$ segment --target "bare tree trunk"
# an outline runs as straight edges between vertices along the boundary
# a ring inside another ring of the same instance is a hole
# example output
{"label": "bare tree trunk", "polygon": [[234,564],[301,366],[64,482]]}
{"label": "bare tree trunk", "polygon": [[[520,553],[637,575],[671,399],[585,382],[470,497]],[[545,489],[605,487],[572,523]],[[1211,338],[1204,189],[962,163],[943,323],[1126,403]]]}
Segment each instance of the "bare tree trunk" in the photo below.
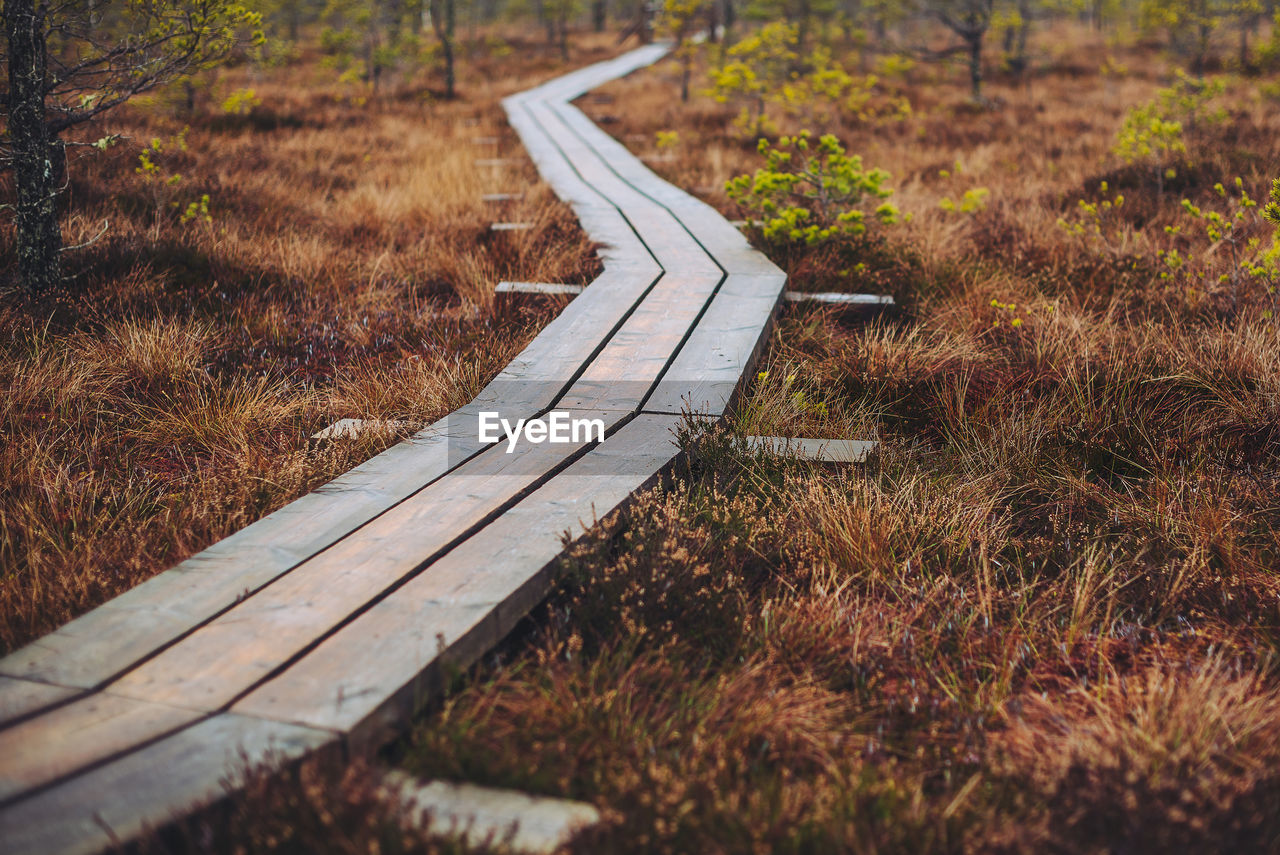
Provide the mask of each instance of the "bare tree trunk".
{"label": "bare tree trunk", "polygon": [[606,0],[594,0],[592,7],[592,16],[593,28],[596,33],[601,33],[605,31],[607,22],[607,13]]}
{"label": "bare tree trunk", "polygon": [[969,66],[972,98],[976,101],[980,101],[982,97],[981,90],[983,76],[982,71],[982,53],[983,39],[980,32],[977,36],[968,36],[969,58]]}
{"label": "bare tree trunk", "polygon": [[446,98],[453,99],[456,94],[456,84],[454,38],[456,21],[456,7],[455,0],[434,0],[431,16],[433,27],[440,42],[442,55],[444,62],[445,90]]}
{"label": "bare tree trunk", "polygon": [[32,0],[5,0],[3,8],[9,60],[9,126],[17,195],[16,230],[19,272],[28,290],[36,293],[56,287],[61,281],[60,256],[62,244],[57,214],[58,176],[54,154],[58,141],[50,135],[45,119],[44,93],[46,80],[45,1],[41,0],[38,8]]}

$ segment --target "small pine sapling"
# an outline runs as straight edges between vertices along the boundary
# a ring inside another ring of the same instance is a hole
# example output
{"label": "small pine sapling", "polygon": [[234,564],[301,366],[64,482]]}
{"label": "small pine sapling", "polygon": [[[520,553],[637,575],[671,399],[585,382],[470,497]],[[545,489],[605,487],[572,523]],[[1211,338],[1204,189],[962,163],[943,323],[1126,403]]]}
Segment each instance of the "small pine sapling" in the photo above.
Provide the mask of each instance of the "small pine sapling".
{"label": "small pine sapling", "polygon": [[[738,176],[727,183],[726,189],[730,198],[755,214],[751,224],[761,229],[765,239],[773,241],[801,241],[812,246],[838,235],[858,236],[866,233],[869,223],[894,224],[903,218],[896,206],[886,200],[894,192],[885,185],[891,175],[880,168],[864,168],[860,156],[848,154],[832,134],[823,135],[813,144],[807,131],[793,137],[782,137],[774,147],[765,139],[760,140],[758,149],[767,163],[752,174]],[[869,214],[864,208],[875,202],[880,202]]]}

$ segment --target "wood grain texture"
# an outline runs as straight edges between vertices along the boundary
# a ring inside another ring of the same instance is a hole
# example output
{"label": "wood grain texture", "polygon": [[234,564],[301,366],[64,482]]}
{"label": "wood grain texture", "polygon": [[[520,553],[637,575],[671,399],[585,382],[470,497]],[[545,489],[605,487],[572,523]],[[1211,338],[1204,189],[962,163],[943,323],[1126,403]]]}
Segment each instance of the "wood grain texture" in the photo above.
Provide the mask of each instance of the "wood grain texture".
{"label": "wood grain texture", "polygon": [[0,837],[5,855],[93,855],[112,846],[114,842],[134,839],[148,827],[158,827],[175,816],[214,801],[243,781],[245,770],[266,763],[278,764],[337,744],[331,733],[223,713],[205,720],[107,764],[0,809]]}
{"label": "wood grain texture", "polygon": [[582,293],[585,286],[561,283],[548,283],[513,281],[501,281],[495,287],[495,293],[541,294],[554,295],[577,295]]}
{"label": "wood grain texture", "polygon": [[730,403],[749,379],[754,365],[763,347],[785,283],[785,275],[780,272],[755,276],[729,274],[694,331],[680,349],[658,387],[644,405],[645,412],[674,413],[689,412],[718,418],[724,415]]}
{"label": "wood grain texture", "polygon": [[551,583],[549,568],[563,550],[565,536],[576,537],[643,487],[679,453],[672,433],[680,419],[668,416],[640,416],[520,503],[327,640],[297,663],[237,703],[233,711],[344,732],[360,742],[377,742],[379,736],[401,725],[424,699],[437,695],[445,675],[442,669],[463,668],[497,644],[545,594]]}
{"label": "wood grain texture", "polygon": [[494,446],[314,558],[110,684],[106,690],[112,694],[208,711],[220,709],[312,644],[318,642],[352,614],[517,499],[522,492],[533,488],[585,446],[581,443],[522,445],[509,454]]}
{"label": "wood grain texture", "polygon": [[202,716],[194,711],[111,696],[103,693],[93,693],[40,716],[29,719],[0,732],[0,803],[118,753],[191,723]]}
{"label": "wood grain texture", "polygon": [[0,676],[0,728],[18,719],[40,710],[65,701],[81,693],[77,690],[16,678]]}
{"label": "wood grain texture", "polygon": [[831,463],[862,463],[879,446],[877,442],[860,440],[799,438],[766,436],[747,436],[746,440],[748,447],[765,450],[771,453],[807,461]]}
{"label": "wood grain texture", "polygon": [[786,291],[784,296],[788,302],[813,302],[838,305],[846,305],[854,307],[885,308],[894,306],[893,296],[882,295],[829,292],[806,292]]}

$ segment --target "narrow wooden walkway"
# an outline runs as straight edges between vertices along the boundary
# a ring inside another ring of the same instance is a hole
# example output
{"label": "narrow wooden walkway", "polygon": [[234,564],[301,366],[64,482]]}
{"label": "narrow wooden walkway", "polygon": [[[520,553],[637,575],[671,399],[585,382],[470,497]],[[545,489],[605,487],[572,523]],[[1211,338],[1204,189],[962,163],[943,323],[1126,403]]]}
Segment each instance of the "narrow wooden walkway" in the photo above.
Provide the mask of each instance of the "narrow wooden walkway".
{"label": "narrow wooden walkway", "polygon": [[[317,751],[355,752],[385,741],[441,686],[447,670],[468,665],[498,642],[546,594],[565,531],[576,535],[652,481],[677,453],[671,434],[683,408],[720,416],[748,374],[783,291],[786,278],[713,209],[659,179],[569,103],[579,94],[658,60],[669,48],[656,44],[567,75],[503,102],[509,118],[545,179],[573,207],[589,237],[602,244],[603,272],[469,405],[319,489],[0,661],[0,849],[9,854],[93,853],[218,797],[248,762],[291,759]],[[536,416],[553,409],[600,417],[609,425],[605,441],[519,446],[514,453],[476,439],[477,412],[494,410],[509,418]]]}

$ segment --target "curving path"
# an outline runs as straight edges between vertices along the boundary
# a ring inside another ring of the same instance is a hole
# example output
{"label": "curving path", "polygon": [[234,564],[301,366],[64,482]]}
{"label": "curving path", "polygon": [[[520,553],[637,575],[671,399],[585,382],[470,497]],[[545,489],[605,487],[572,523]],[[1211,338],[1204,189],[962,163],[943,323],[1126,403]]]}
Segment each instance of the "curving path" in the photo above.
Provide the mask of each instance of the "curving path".
{"label": "curving path", "polygon": [[[656,477],[677,453],[671,432],[685,409],[720,417],[748,374],[783,291],[786,278],[713,209],[658,178],[568,102],[590,89],[659,60],[669,47],[656,44],[580,70],[505,100],[507,115],[546,180],[574,209],[589,237],[602,244],[603,272],[470,404],[339,478],[0,661],[0,849],[11,855],[96,852],[217,797],[249,762],[290,759],[318,751],[354,752],[382,743],[443,686],[447,671],[470,664],[494,645],[546,594],[566,530],[575,537]],[[493,410],[512,420],[554,410],[602,419],[608,426],[605,441],[517,446],[514,453],[476,438],[477,413]]]}

